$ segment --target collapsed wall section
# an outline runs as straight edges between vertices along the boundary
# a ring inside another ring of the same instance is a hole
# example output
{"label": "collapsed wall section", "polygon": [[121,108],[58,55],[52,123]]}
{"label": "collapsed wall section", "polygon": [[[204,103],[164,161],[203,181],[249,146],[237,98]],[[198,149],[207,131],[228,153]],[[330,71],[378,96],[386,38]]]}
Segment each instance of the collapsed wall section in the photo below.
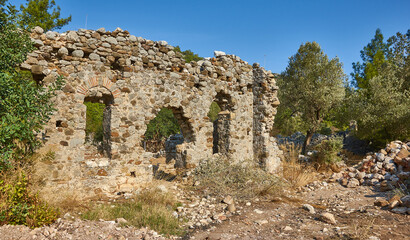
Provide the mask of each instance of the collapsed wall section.
{"label": "collapsed wall section", "polygon": [[[20,67],[30,71],[43,84],[48,84],[60,75],[65,76],[66,84],[54,101],[57,110],[45,128],[44,137],[45,145],[42,149],[54,151],[57,155],[54,160],[42,167],[49,173],[46,177],[50,186],[81,189],[89,193],[110,195],[134,190],[153,179],[154,170],[171,171],[178,165],[188,169],[196,167],[200,160],[209,159],[221,154],[236,159],[248,158],[257,160],[270,171],[274,172],[279,163],[276,157],[277,151],[273,137],[269,136],[277,106],[275,98],[277,89],[270,73],[256,65],[252,66],[235,55],[219,54],[213,58],[188,63],[184,61],[182,54],[164,41],[155,42],[131,35],[119,28],[110,33],[104,29],[71,31],[61,34],[54,32],[44,33],[41,28],[35,27],[31,36],[37,48]],[[147,125],[163,107],[174,109],[181,127],[184,142],[176,146],[176,154],[182,163],[159,157],[154,153],[145,151],[141,144]],[[91,99],[105,103],[104,118],[104,144],[109,154],[102,153],[85,141],[86,109],[84,102]],[[215,101],[222,105],[220,137],[216,142],[214,124],[207,116],[210,106]],[[215,148],[220,150],[215,154]]]}

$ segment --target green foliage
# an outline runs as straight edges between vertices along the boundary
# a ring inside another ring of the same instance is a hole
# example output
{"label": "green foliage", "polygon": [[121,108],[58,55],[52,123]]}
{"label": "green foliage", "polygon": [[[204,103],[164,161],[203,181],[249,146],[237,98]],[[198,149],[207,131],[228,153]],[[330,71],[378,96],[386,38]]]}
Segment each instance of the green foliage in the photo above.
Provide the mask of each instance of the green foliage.
{"label": "green foliage", "polygon": [[28,53],[34,49],[31,41],[29,36],[24,30],[18,29],[15,23],[15,16],[12,9],[4,7],[0,3],[0,72],[4,73],[7,72],[12,73],[15,71],[15,67],[25,61]]}
{"label": "green foliage", "polygon": [[356,89],[350,89],[345,102],[348,106],[348,116],[352,119],[357,120],[358,126],[357,136],[361,138],[369,140],[376,146],[384,146],[386,142],[393,140],[400,139],[404,140],[410,137],[410,107],[410,59],[409,55],[410,49],[410,30],[405,34],[398,33],[387,40],[384,51],[385,61],[379,65],[377,74],[367,74],[368,78],[367,87],[360,87]]}
{"label": "green foliage", "polygon": [[178,46],[177,46],[173,48],[175,51],[180,53],[182,54],[184,59],[187,62],[185,63],[190,63],[192,61],[198,61],[203,59],[204,58],[197,56],[199,55],[194,53],[190,50],[181,51],[180,47]]}
{"label": "green foliage", "polygon": [[40,200],[37,194],[31,194],[28,188],[28,181],[25,173],[21,171],[16,171],[14,175],[5,176],[3,175],[0,181],[0,224],[25,225],[34,228],[50,224],[56,220],[58,215],[58,211],[44,203]]}
{"label": "green foliage", "polygon": [[15,16],[13,12],[4,8],[4,5],[0,5],[1,9],[0,22],[0,110],[0,172],[11,164],[11,159],[17,161],[33,151],[41,143],[37,138],[37,134],[48,120],[54,110],[50,101],[56,94],[56,91],[62,88],[63,82],[62,78],[58,78],[55,82],[50,84],[46,87],[41,86],[32,80],[30,74],[25,72],[16,71],[15,68],[25,60],[27,53],[33,49],[30,39],[26,32],[18,29],[15,24]]}
{"label": "green foliage", "polygon": [[283,119],[283,126],[288,126],[287,120],[290,117],[298,117],[302,123],[300,129],[307,129],[307,139],[304,145],[304,150],[314,132],[318,130],[322,122],[328,115],[330,111],[342,102],[345,92],[344,85],[346,77],[338,58],[328,59],[327,55],[322,51],[318,43],[314,42],[307,42],[299,47],[298,52],[289,59],[289,64],[278,80],[278,85],[281,90],[278,95],[281,102],[279,110]]}
{"label": "green foliage", "polygon": [[107,205],[105,204],[96,206],[82,215],[83,218],[89,220],[97,220],[101,219],[110,220],[114,220],[118,218],[123,218],[127,220],[126,225],[131,225],[139,228],[142,227],[148,227],[162,234],[169,235],[181,235],[184,233],[182,229],[179,225],[179,219],[174,217],[172,213],[176,208],[178,206],[172,195],[162,193],[158,191],[149,191],[145,190],[135,197],[134,201],[129,201]]}
{"label": "green foliage", "polygon": [[374,37],[368,45],[364,47],[361,51],[361,55],[362,63],[358,62],[353,64],[353,68],[354,72],[351,75],[354,81],[354,86],[358,88],[367,88],[369,83],[370,79],[378,75],[380,71],[380,68],[385,61],[385,56],[387,52],[388,47],[384,40],[383,34],[382,34],[380,29],[377,29]]}
{"label": "green foliage", "polygon": [[221,109],[217,103],[216,102],[212,102],[210,108],[210,109],[207,115],[209,117],[211,122],[213,122],[218,119],[218,114],[221,110]]}
{"label": "green foliage", "polygon": [[315,146],[315,150],[319,151],[318,152],[315,157],[318,162],[322,164],[330,164],[335,163],[339,161],[341,161],[341,157],[337,154],[342,150],[343,146],[343,138],[341,137],[334,137],[327,140],[323,140],[322,142]]}
{"label": "green foliage", "polygon": [[162,108],[158,113],[156,117],[149,122],[145,135],[144,135],[146,140],[160,140],[160,139],[169,137],[171,135],[175,134],[180,133],[180,128],[178,122],[173,113],[171,109],[166,108]]}
{"label": "green foliage", "polygon": [[103,141],[103,115],[105,107],[105,104],[99,103],[86,102],[84,103],[87,107],[86,114],[86,139],[95,143],[98,143]]}
{"label": "green foliage", "polygon": [[25,5],[20,5],[20,11],[18,14],[19,20],[18,22],[20,27],[29,30],[36,26],[40,26],[45,31],[55,30],[60,29],[71,21],[71,15],[66,18],[60,18],[60,12],[61,10],[59,6],[56,6],[55,0],[27,0]]}
{"label": "green foliage", "polygon": [[5,73],[0,73],[0,160],[3,166],[0,166],[0,170],[9,164],[9,160],[13,158],[16,161],[33,152],[40,144],[37,134],[48,121],[54,110],[53,105],[50,100],[56,95],[56,91],[62,88],[64,82],[61,77],[47,87],[38,86],[32,79],[23,78],[22,75],[17,73],[13,75]]}
{"label": "green foliage", "polygon": [[293,112],[290,108],[283,107],[279,107],[278,111],[275,117],[275,124],[274,126],[276,130],[276,134],[281,134],[285,136],[289,136],[296,132],[306,132],[308,129],[308,125],[306,124],[305,123],[297,112]]}

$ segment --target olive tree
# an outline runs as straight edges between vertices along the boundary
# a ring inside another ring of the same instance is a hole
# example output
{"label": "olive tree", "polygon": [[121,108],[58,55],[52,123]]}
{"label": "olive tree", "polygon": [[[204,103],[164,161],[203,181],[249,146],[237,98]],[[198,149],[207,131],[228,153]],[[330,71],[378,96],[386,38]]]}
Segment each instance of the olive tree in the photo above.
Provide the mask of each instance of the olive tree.
{"label": "olive tree", "polygon": [[306,127],[306,138],[304,143],[302,152],[305,153],[306,147],[310,142],[313,135],[319,128],[325,116],[343,100],[345,92],[344,85],[347,79],[342,68],[342,64],[337,57],[329,60],[328,56],[322,51],[318,43],[314,42],[307,42],[301,45],[296,54],[289,58],[289,62],[287,67],[278,80],[278,84],[280,88],[279,95],[281,103],[280,108],[290,112],[289,117],[296,116],[301,119]]}

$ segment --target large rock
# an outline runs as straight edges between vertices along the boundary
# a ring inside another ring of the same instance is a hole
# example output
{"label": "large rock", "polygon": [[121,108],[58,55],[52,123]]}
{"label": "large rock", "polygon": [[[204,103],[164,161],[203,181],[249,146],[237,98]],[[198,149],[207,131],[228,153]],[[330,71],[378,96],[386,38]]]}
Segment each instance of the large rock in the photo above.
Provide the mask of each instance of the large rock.
{"label": "large rock", "polygon": [[39,34],[43,34],[44,32],[44,31],[41,27],[37,26],[33,28],[32,31],[33,32]]}
{"label": "large rock", "polygon": [[360,182],[355,178],[351,178],[348,183],[347,186],[349,188],[354,188],[360,185]]}
{"label": "large rock", "polygon": [[100,60],[100,56],[99,55],[95,53],[91,53],[89,56],[89,59],[93,61],[99,61]]}
{"label": "large rock", "polygon": [[330,213],[326,212],[324,214],[323,212],[320,216],[320,220],[322,220],[324,222],[332,224],[336,224],[336,221],[334,215]]}
{"label": "large rock", "polygon": [[111,44],[116,45],[118,44],[117,40],[113,37],[109,37],[104,40]]}
{"label": "large rock", "polygon": [[46,34],[46,38],[50,40],[55,40],[58,34],[58,33],[50,31],[49,30]]}
{"label": "large rock", "polygon": [[81,50],[77,50],[73,51],[72,55],[73,57],[82,58],[84,56],[84,52]]}
{"label": "large rock", "polygon": [[72,31],[68,32],[68,33],[66,37],[66,40],[72,42],[78,42],[80,39],[78,35],[75,31]]}
{"label": "large rock", "polygon": [[405,207],[410,208],[410,195],[408,195],[406,196],[401,198],[401,202],[402,202],[401,206]]}
{"label": "large rock", "polygon": [[67,56],[69,53],[68,49],[64,47],[61,47],[58,51],[58,53],[57,53],[60,57]]}
{"label": "large rock", "polygon": [[403,159],[410,156],[410,152],[406,149],[404,148],[402,149],[401,149],[399,153],[396,155],[400,158]]}

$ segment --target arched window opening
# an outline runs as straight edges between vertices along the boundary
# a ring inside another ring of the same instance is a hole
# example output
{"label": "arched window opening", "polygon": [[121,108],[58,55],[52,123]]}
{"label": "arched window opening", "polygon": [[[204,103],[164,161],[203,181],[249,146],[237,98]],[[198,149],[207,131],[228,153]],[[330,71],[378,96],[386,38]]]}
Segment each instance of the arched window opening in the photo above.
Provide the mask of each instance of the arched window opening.
{"label": "arched window opening", "polygon": [[208,114],[210,121],[213,122],[213,149],[212,147],[213,154],[220,153],[225,155],[229,153],[230,141],[230,127],[231,121],[230,123],[231,118],[232,104],[231,96],[225,93],[219,92],[215,97],[214,101],[211,103],[210,110]]}
{"label": "arched window opening", "polygon": [[178,152],[177,149],[177,145],[194,141],[194,136],[191,124],[189,123],[188,118],[184,117],[182,108],[162,108],[158,113],[155,118],[151,120],[147,126],[147,129],[144,135],[144,138],[141,144],[145,151],[155,153],[155,157],[159,159],[163,159],[163,163],[169,163],[175,160],[175,167],[185,167],[186,162],[184,153]]}
{"label": "arched window opening", "polygon": [[89,150],[87,154],[91,157],[106,157],[111,158],[111,106],[114,99],[110,91],[105,88],[101,87],[95,87],[90,89],[88,94],[83,101],[87,108],[86,113],[86,130],[85,128],[86,136],[86,146]]}

